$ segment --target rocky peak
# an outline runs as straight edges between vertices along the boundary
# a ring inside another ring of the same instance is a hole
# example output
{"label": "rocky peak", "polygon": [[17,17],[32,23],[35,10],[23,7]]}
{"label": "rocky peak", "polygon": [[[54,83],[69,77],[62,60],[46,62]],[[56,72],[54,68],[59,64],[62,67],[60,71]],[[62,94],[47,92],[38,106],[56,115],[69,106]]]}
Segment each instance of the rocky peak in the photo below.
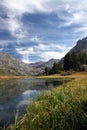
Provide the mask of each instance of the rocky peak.
{"label": "rocky peak", "polygon": [[0,52],[0,74],[2,71],[7,74],[18,75],[31,75],[32,73],[33,68],[24,63],[16,58],[8,54]]}
{"label": "rocky peak", "polygon": [[83,52],[87,52],[87,37],[85,38],[81,39],[83,40],[78,40],[76,46],[70,50],[70,53],[74,52],[78,53]]}

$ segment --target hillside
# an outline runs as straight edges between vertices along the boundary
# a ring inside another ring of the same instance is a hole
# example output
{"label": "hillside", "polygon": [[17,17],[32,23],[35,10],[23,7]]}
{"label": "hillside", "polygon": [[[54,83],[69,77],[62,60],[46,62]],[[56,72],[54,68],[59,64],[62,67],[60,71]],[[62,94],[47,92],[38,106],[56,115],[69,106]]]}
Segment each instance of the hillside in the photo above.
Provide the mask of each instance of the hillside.
{"label": "hillside", "polygon": [[36,75],[40,74],[44,72],[45,67],[49,67],[51,68],[53,66],[54,62],[58,62],[60,60],[54,59],[50,59],[49,61],[45,62],[40,62],[32,63],[28,65],[29,64],[24,63],[18,59],[14,57],[13,56],[6,53],[0,52],[0,75]]}
{"label": "hillside", "polygon": [[[74,52],[78,54],[87,53],[87,37],[86,37],[82,39],[77,41],[76,45],[68,52],[66,53],[72,54]],[[60,63],[63,63],[65,56],[60,60]]]}
{"label": "hillside", "polygon": [[[60,61],[57,59],[50,59],[50,60],[46,62],[40,61],[41,62],[32,63],[28,65],[24,63],[18,59],[8,54],[0,52],[0,74],[3,75],[8,75],[6,74],[13,75],[37,75],[43,73],[46,66],[47,67],[52,68],[53,65],[56,61],[56,63],[61,62],[62,64],[64,59],[63,57]],[[79,54],[80,53],[87,53],[87,37],[85,38],[84,38],[80,40],[78,40],[75,46],[76,47],[74,47],[67,53],[71,53],[70,54],[74,52]]]}
{"label": "hillside", "polygon": [[77,42],[76,46],[72,48],[69,52],[70,53],[74,52],[79,53],[87,53],[87,37],[86,37],[82,39],[77,41]]}
{"label": "hillside", "polygon": [[41,62],[31,63],[30,66],[36,68],[34,69],[38,70],[38,73],[43,73],[45,68],[45,67],[52,68],[52,67],[54,63],[58,63],[59,61],[59,59],[51,59],[46,62],[40,61]]}
{"label": "hillside", "polygon": [[22,62],[16,58],[8,54],[4,53],[1,53],[0,51],[0,74],[3,75],[9,74],[10,75],[32,75],[33,74],[32,70],[33,72],[33,68],[30,66],[29,66],[26,64]]}

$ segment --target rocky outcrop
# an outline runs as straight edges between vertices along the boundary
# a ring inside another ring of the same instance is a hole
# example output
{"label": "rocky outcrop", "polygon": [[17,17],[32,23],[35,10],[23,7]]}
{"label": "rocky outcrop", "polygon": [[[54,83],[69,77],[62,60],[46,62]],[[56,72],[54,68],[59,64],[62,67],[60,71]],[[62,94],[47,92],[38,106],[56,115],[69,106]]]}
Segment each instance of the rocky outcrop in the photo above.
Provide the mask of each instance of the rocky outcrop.
{"label": "rocky outcrop", "polygon": [[77,42],[76,46],[71,49],[69,53],[75,52],[78,53],[87,53],[87,37],[85,38],[84,38],[81,40],[77,41]]}
{"label": "rocky outcrop", "polygon": [[1,53],[0,51],[0,73],[5,74],[20,75],[32,75],[33,73],[32,72],[33,68],[30,66],[24,63],[18,59],[8,54],[4,53]]}
{"label": "rocky outcrop", "polygon": [[36,69],[38,74],[41,73],[43,73],[45,68],[47,67],[52,68],[52,67],[54,63],[58,63],[59,61],[59,59],[51,59],[46,62],[44,62],[42,61],[30,64],[31,67],[35,67],[33,68]]}

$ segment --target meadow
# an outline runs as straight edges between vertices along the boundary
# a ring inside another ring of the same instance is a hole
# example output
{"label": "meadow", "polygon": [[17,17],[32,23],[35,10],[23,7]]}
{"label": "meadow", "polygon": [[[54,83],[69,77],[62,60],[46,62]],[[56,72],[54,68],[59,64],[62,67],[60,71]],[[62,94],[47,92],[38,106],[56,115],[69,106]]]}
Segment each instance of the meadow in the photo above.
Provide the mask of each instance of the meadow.
{"label": "meadow", "polygon": [[18,113],[15,118],[15,123],[14,125],[10,125],[7,129],[12,130],[87,130],[87,73],[85,72],[83,73],[75,73],[71,75],[63,76],[57,75],[38,77],[36,78],[63,78],[68,79],[72,78],[74,80],[72,80],[67,83],[62,84],[61,86],[53,89],[49,92],[45,93],[43,93],[39,96],[35,102],[31,103],[31,104],[27,109],[26,113],[24,115],[20,120],[18,117]]}

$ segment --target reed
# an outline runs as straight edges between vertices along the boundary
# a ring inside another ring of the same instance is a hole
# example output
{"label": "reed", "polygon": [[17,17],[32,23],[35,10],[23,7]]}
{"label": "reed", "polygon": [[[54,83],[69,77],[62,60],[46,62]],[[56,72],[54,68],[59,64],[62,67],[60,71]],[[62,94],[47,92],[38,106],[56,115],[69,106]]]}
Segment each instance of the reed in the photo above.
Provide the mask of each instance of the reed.
{"label": "reed", "polygon": [[71,81],[68,83],[64,84],[60,87],[52,89],[50,92],[41,94],[35,102],[31,104],[27,110],[26,114],[24,115],[22,119],[18,121],[17,118],[15,125],[14,130],[87,130],[87,80],[86,76],[81,77],[81,76],[75,80]]}

